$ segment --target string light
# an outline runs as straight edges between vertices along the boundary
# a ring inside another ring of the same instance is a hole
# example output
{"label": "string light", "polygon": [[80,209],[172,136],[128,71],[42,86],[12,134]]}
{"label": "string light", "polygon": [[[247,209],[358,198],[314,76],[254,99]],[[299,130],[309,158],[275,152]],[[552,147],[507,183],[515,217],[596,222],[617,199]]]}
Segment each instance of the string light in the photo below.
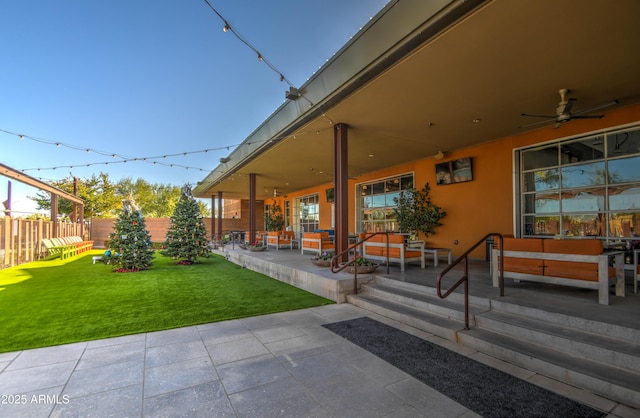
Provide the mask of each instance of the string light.
{"label": "string light", "polygon": [[234,35],[243,43],[257,54],[259,61],[263,62],[273,71],[280,77],[280,81],[286,82],[291,88],[295,86],[268,60],[257,49],[229,23],[219,11],[213,7],[209,0],[203,0],[216,15],[224,22],[223,32],[230,32]]}
{"label": "string light", "polygon": [[[15,133],[4,129],[0,129],[1,132],[18,137],[21,141],[27,139],[40,143],[90,153],[92,152],[101,155],[114,158],[120,158],[120,161],[111,161],[86,163],[77,163],[73,165],[64,165],[44,168],[40,167],[28,168],[22,169],[22,171],[45,170],[54,170],[64,168],[73,168],[81,166],[88,167],[93,166],[115,164],[131,162],[144,162],[156,165],[157,164],[168,167],[176,167],[204,172],[216,172],[216,170],[210,170],[179,164],[169,164],[160,162],[154,160],[165,159],[169,157],[186,156],[194,154],[207,153],[210,151],[229,150],[233,147],[259,145],[269,142],[273,143],[277,141],[285,140],[290,138],[294,139],[300,136],[313,134],[318,135],[322,132],[330,130],[330,128],[306,132],[299,132],[290,135],[270,138],[265,140],[248,142],[240,144],[226,145],[219,147],[200,150],[175,153],[144,157],[136,157],[126,156],[116,153],[103,151],[79,146],[57,141],[53,141],[24,134]],[[321,115],[330,120],[324,113]]]}

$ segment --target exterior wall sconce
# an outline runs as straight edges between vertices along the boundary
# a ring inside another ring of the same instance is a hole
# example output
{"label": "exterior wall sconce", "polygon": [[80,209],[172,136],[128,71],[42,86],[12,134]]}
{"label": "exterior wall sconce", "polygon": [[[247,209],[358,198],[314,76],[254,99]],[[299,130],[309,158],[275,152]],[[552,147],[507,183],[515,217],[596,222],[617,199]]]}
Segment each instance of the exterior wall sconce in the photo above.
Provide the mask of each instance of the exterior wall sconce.
{"label": "exterior wall sconce", "polygon": [[293,100],[295,100],[301,96],[301,95],[300,91],[296,88],[291,86],[289,90],[285,92],[285,95],[286,99]]}

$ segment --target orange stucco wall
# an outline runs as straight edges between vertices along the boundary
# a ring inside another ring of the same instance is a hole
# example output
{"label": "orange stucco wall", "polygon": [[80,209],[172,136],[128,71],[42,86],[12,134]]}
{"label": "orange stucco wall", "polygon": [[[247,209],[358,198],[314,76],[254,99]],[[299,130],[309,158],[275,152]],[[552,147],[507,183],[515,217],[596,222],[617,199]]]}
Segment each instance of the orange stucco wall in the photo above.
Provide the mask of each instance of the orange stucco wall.
{"label": "orange stucco wall", "polygon": [[[422,187],[427,181],[431,187],[431,196],[433,203],[442,207],[447,213],[442,226],[437,229],[437,233],[427,238],[427,246],[452,248],[454,253],[459,255],[489,232],[497,232],[508,234],[514,234],[514,149],[555,140],[584,134],[640,121],[640,105],[634,105],[613,110],[607,113],[606,118],[567,123],[556,129],[553,125],[534,131],[447,153],[442,161],[437,161],[432,157],[374,172],[349,181],[349,231],[355,232],[355,192],[356,184],[410,172],[414,172],[416,187]],[[449,185],[436,185],[434,164],[465,157],[472,157],[473,181]],[[318,193],[320,198],[320,229],[331,229],[331,204],[326,202],[324,190],[334,186],[330,183],[318,187],[289,193],[286,199],[292,202],[297,197]],[[485,254],[485,249],[482,245],[471,256],[482,258]],[[283,197],[279,202],[283,206]]]}

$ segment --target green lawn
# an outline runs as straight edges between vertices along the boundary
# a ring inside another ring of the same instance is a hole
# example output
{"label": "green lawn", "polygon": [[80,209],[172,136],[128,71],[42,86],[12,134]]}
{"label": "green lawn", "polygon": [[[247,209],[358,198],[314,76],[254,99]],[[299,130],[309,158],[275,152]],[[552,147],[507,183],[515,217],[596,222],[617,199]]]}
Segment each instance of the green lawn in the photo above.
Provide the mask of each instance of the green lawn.
{"label": "green lawn", "polygon": [[70,260],[54,260],[33,262],[0,271],[0,352],[19,350],[152,331],[298,309],[334,303],[328,300],[255,272],[241,268],[219,256],[203,259],[201,264],[188,265],[176,265],[174,260],[156,253],[153,265],[149,270],[133,273],[112,273],[112,267],[101,263],[93,265],[90,257],[103,252],[94,251]]}

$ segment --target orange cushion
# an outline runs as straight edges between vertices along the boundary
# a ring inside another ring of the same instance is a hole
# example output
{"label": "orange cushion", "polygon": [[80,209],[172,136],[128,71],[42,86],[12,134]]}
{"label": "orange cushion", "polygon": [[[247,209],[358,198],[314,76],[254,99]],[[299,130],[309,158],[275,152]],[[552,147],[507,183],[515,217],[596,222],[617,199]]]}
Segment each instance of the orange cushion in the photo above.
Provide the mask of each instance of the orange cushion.
{"label": "orange cushion", "polygon": [[[522,273],[544,275],[544,262],[540,259],[533,259],[509,257],[505,257],[504,262],[504,270],[507,271]],[[536,238],[504,238],[504,251],[543,252],[543,240]],[[499,247],[499,241],[496,241],[496,247]]]}
{"label": "orange cushion", "polygon": [[[566,278],[593,281],[598,281],[598,267],[597,263],[590,263],[563,261],[545,260],[545,275]],[[603,249],[602,241],[593,239],[587,240],[558,240],[550,239],[544,241],[544,249],[546,253],[593,255],[602,254]],[[615,268],[612,274],[615,275]]]}

